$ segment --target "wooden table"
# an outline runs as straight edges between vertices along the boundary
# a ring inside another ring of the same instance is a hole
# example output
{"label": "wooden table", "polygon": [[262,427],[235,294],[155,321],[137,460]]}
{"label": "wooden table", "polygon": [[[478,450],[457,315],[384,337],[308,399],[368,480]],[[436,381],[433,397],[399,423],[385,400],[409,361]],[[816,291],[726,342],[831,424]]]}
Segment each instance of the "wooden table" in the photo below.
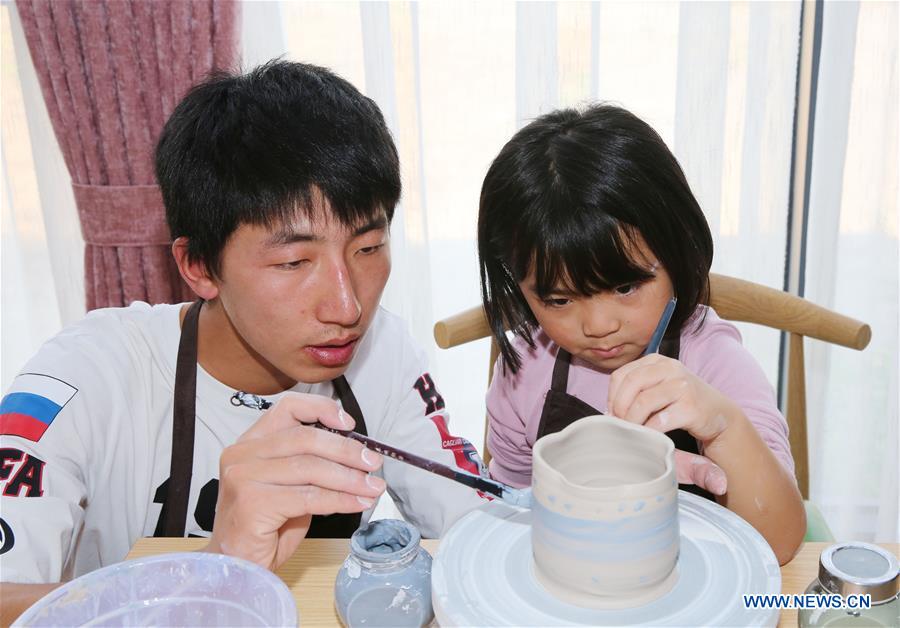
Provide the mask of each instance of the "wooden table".
{"label": "wooden table", "polygon": [[[336,575],[349,551],[347,539],[305,539],[295,554],[276,572],[291,590],[296,600],[301,618],[301,624],[305,626],[340,626],[333,604],[333,586]],[[793,560],[782,568],[782,594],[801,594],[817,574],[819,554],[829,543],[805,543]],[[144,538],[138,541],[128,555],[128,559],[169,552],[198,550],[206,544],[205,539]],[[784,610],[780,616],[779,628],[795,628],[797,624],[797,610]],[[421,544],[433,555],[437,552],[438,540],[426,540]],[[900,544],[885,544],[884,548],[896,555],[900,554]]]}

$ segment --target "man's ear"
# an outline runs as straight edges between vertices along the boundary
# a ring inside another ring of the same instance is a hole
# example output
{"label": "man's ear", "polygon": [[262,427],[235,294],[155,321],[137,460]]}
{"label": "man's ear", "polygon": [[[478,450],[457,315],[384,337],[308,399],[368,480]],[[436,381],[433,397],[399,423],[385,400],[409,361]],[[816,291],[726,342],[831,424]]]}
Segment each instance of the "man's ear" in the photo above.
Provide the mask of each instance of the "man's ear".
{"label": "man's ear", "polygon": [[204,262],[191,260],[188,255],[188,237],[179,237],[172,243],[172,252],[182,278],[199,297],[207,301],[214,299],[218,294],[217,280],[212,275]]}

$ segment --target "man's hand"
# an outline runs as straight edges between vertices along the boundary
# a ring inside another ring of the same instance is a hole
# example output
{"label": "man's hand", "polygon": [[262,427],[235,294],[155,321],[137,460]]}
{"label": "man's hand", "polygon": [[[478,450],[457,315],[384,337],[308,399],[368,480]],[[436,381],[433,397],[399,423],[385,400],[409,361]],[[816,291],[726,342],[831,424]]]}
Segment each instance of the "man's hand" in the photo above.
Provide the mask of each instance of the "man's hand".
{"label": "man's hand", "polygon": [[241,557],[270,569],[276,568],[291,556],[307,533],[312,514],[359,513],[370,507],[385,488],[385,481],[368,473],[381,467],[382,457],[355,441],[305,424],[320,422],[335,429],[350,430],[355,422],[341,411],[337,403],[326,397],[296,393],[287,395],[261,416],[259,420],[232,445],[223,451],[220,461],[220,479],[217,509],[212,536],[207,550]]}

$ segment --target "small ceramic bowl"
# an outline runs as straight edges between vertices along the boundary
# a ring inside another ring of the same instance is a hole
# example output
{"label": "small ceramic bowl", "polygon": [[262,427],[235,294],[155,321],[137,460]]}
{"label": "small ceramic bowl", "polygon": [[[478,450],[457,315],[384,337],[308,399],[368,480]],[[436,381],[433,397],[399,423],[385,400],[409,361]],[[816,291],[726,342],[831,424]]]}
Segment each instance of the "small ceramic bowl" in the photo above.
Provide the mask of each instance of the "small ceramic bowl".
{"label": "small ceramic bowl", "polygon": [[533,449],[533,512],[532,545],[536,578],[549,592],[564,601],[591,608],[624,608],[642,605],[663,595],[671,589],[677,578],[675,567],[679,552],[677,484],[674,462],[674,444],[665,434],[609,416],[594,416],[580,419],[560,432],[540,438]]}

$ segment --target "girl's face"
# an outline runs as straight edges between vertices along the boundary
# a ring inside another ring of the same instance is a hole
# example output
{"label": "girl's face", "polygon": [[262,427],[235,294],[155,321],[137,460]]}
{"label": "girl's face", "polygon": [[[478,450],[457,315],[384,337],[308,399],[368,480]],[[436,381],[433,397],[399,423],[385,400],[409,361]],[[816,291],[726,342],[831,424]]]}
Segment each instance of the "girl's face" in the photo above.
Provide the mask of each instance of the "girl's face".
{"label": "girl's face", "polygon": [[533,268],[519,286],[538,322],[551,339],[570,353],[605,371],[612,371],[638,358],[647,346],[667,303],[674,296],[671,278],[641,238],[637,238],[632,258],[653,273],[654,277],[642,283],[628,284],[588,297],[572,293],[563,286],[543,299],[536,292]]}

